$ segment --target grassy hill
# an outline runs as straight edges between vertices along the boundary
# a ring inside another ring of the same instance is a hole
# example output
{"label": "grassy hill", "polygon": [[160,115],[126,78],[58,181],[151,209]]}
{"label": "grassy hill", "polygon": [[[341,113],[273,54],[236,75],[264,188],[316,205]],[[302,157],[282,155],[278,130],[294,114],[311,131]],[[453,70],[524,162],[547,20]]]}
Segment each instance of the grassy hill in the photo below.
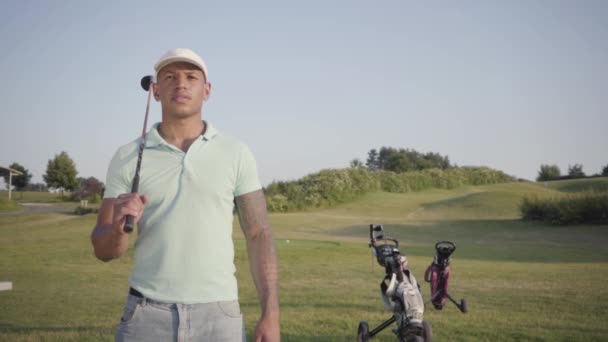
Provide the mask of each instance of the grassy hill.
{"label": "grassy hill", "polygon": [[608,177],[600,177],[596,178],[575,179],[569,180],[555,181],[545,182],[549,188],[564,192],[576,192],[588,190],[603,191],[608,191]]}
{"label": "grassy hill", "polygon": [[[368,228],[369,223],[384,224],[386,233],[400,239],[402,252],[408,255],[411,269],[423,284],[424,296],[428,299],[428,285],[422,281],[424,271],[432,260],[434,242],[445,239],[454,241],[458,248],[453,256],[450,292],[456,298],[467,297],[470,312],[464,316],[453,306],[438,312],[428,307],[424,317],[431,322],[436,341],[605,341],[608,333],[604,323],[608,318],[608,306],[603,299],[607,298],[608,230],[606,226],[592,225],[557,227],[519,220],[518,205],[524,194],[556,194],[572,181],[552,182],[547,187],[542,183],[514,183],[486,186],[471,186],[450,190],[435,190],[404,194],[378,192],[366,195],[352,202],[329,209],[270,215],[280,259],[282,324],[283,341],[354,341],[359,320],[367,320],[372,328],[391,316],[383,308],[378,289],[384,270],[372,260],[368,245]],[[81,217],[59,214],[38,214],[26,216],[0,217],[0,280],[13,280],[14,290],[0,293],[0,341],[86,341],[111,340],[126,297],[128,273],[132,263],[132,253],[110,263],[101,263],[92,256],[89,235],[96,218],[92,214]],[[257,298],[248,272],[243,236],[235,221],[234,232],[240,296],[250,341],[258,313]],[[388,329],[379,335],[376,341],[395,341]]]}

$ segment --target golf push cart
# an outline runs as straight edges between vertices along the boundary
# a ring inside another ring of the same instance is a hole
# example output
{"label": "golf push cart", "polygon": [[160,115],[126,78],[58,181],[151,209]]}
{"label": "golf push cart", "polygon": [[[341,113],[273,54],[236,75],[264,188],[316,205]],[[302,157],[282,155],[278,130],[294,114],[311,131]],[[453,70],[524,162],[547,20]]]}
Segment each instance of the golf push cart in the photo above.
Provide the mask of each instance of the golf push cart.
{"label": "golf push cart", "polygon": [[[393,312],[392,317],[382,323],[370,332],[367,321],[361,321],[358,328],[357,337],[358,342],[368,341],[391,324],[396,323],[396,328],[392,329],[399,342],[432,342],[432,332],[430,324],[423,319],[424,309],[424,303],[420,287],[409,267],[407,256],[401,253],[399,249],[399,241],[390,237],[385,237],[382,225],[375,226],[371,224],[369,228],[370,232],[370,241],[369,245],[379,264],[385,268],[385,276],[380,285],[382,299],[385,307]],[[449,264],[450,256],[455,251],[455,245],[447,240],[436,243],[436,252],[434,260],[425,273],[425,280],[431,283],[431,301],[436,309],[441,310],[448,298],[464,313],[467,309],[465,299],[461,300],[460,304],[456,303],[448,293],[447,289],[450,272]]]}

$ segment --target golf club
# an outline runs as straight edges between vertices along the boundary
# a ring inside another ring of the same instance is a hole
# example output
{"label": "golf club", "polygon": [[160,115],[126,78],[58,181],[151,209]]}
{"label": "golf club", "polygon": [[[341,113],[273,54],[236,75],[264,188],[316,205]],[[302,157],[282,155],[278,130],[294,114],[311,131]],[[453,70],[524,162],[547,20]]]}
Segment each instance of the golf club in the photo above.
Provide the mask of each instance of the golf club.
{"label": "golf club", "polygon": [[[143,153],[145,145],[147,124],[150,105],[152,91],[150,86],[154,81],[153,76],[149,75],[143,77],[140,82],[143,89],[148,92],[147,103],[145,112],[145,116],[140,143],[137,163],[134,177],[133,177],[131,193],[137,193],[139,188],[140,172]],[[124,227],[124,231],[127,233],[131,233],[134,228],[134,216],[130,215],[127,215]]]}

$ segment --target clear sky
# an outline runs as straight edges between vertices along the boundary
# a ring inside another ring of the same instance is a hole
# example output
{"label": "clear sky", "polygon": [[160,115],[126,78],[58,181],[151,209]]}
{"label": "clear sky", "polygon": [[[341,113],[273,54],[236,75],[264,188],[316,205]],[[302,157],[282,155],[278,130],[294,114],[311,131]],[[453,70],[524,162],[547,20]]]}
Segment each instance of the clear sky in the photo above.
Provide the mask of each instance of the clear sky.
{"label": "clear sky", "polygon": [[[587,174],[598,173],[608,160],[608,1],[402,1],[163,1],[28,1],[6,0],[0,3],[0,166],[17,161],[31,171],[34,182],[41,182],[48,160],[64,150],[73,158],[81,177],[95,176],[104,182],[108,163],[116,149],[140,135],[147,95],[139,86],[140,77],[153,72],[153,65],[167,49],[188,46],[205,58],[213,87],[211,99],[203,108],[203,116],[221,130],[248,144],[256,156],[262,183],[295,179],[324,168],[346,168],[353,157],[365,160],[368,150],[385,146],[440,153],[459,165],[486,165],[519,177],[534,179],[541,163],[556,164],[566,173],[569,164],[582,163]],[[152,123],[160,120],[160,106],[155,102],[150,115]]]}

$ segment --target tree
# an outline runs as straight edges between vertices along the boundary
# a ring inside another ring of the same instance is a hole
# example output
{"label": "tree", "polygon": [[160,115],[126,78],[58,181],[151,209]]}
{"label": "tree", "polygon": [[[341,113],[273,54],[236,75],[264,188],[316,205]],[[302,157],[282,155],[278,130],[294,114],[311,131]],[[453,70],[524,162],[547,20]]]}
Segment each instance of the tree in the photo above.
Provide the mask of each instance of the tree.
{"label": "tree", "polygon": [[44,180],[50,188],[60,188],[64,190],[72,191],[78,187],[77,174],[76,166],[73,161],[66,152],[61,152],[60,154],[56,155],[54,159],[48,161],[46,174],[42,176]]}
{"label": "tree", "polygon": [[538,173],[537,181],[546,181],[558,179],[561,175],[561,171],[557,165],[548,165],[542,164]]}
{"label": "tree", "polygon": [[[22,173],[22,175],[12,175],[12,184],[17,190],[22,191],[29,183],[32,177],[28,170],[21,165],[14,161],[8,168],[18,171]],[[8,170],[4,170],[6,171],[2,175],[8,188],[9,180],[9,174]]]}
{"label": "tree", "polygon": [[386,165],[389,158],[396,153],[397,153],[396,149],[389,147],[384,147],[384,146],[380,148],[377,160],[378,169],[383,170],[387,170]]}
{"label": "tree", "polygon": [[393,171],[397,173],[412,171],[416,170],[416,163],[412,160],[411,156],[405,153],[401,153],[399,151],[395,153],[390,153],[383,163],[385,170]]}
{"label": "tree", "polygon": [[575,164],[572,166],[569,165],[568,170],[568,176],[571,178],[582,178],[586,177],[585,173],[583,171],[583,165],[581,164]]}
{"label": "tree", "polygon": [[603,167],[601,175],[604,176],[608,176],[608,163],[607,165]]}
{"label": "tree", "polygon": [[442,156],[438,153],[429,152],[425,154],[419,152],[413,149],[398,149],[384,146],[380,148],[379,153],[375,148],[369,151],[366,165],[370,171],[381,170],[393,171],[398,173],[435,168],[444,169],[452,167],[447,156]]}
{"label": "tree", "polygon": [[91,199],[95,198],[97,194],[99,198],[103,195],[104,185],[101,181],[94,177],[85,178],[79,177],[77,179],[79,183],[78,190],[75,192],[73,192],[71,198],[75,200]]}
{"label": "tree", "polygon": [[368,157],[366,163],[366,167],[367,167],[369,171],[376,171],[380,169],[378,163],[378,154],[376,149],[371,149],[368,153]]}
{"label": "tree", "polygon": [[352,161],[351,159],[350,166],[352,168],[362,168],[363,166],[363,164],[361,160],[357,159],[353,159]]}

